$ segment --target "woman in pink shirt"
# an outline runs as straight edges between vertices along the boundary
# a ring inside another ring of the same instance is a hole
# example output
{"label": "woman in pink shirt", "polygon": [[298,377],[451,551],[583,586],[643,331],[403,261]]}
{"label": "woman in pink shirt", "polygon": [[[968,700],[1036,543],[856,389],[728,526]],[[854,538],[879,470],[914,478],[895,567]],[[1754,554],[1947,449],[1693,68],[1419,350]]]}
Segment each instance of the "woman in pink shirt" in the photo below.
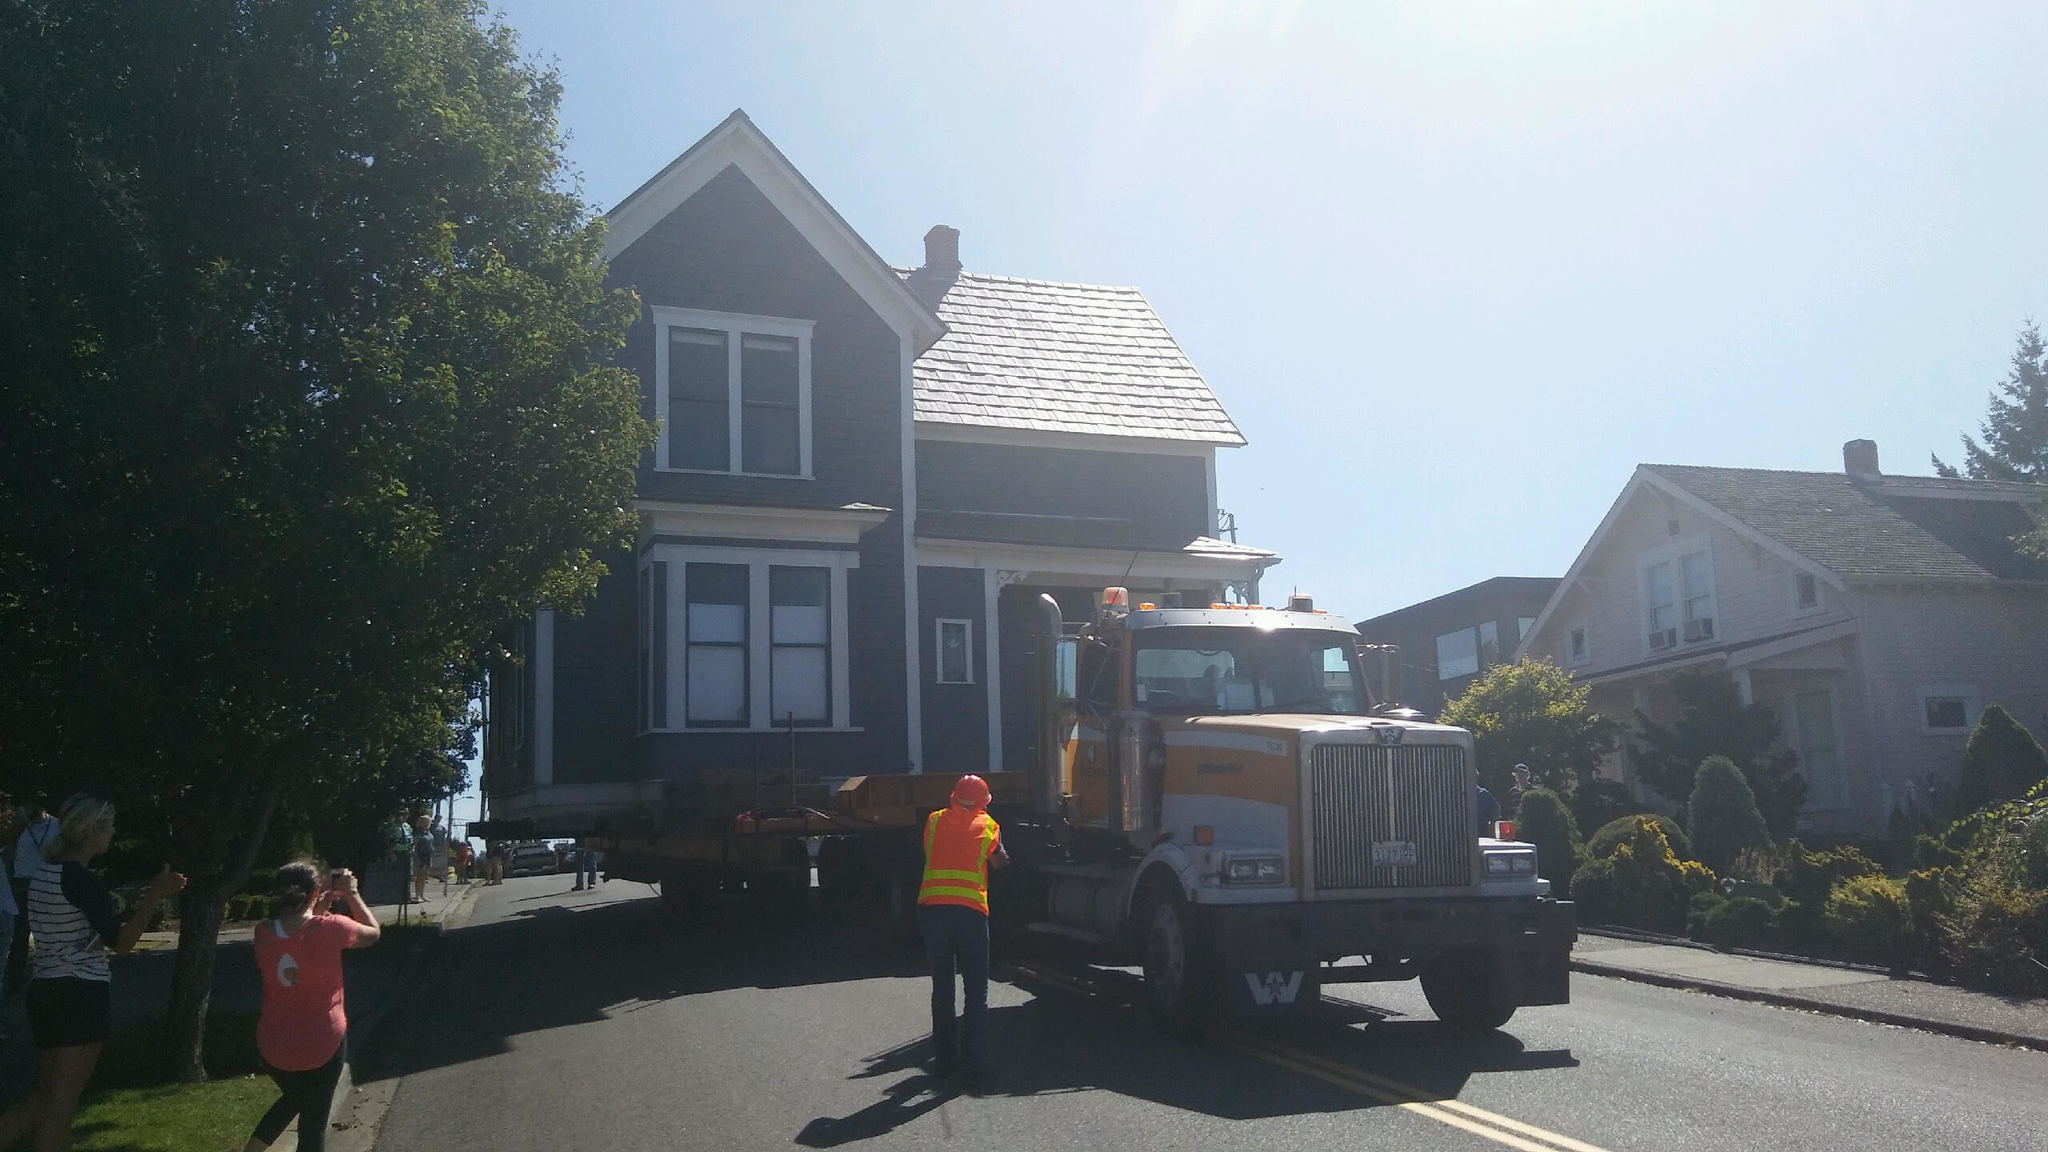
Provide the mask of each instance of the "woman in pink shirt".
{"label": "woman in pink shirt", "polygon": [[[243,1152],[264,1152],[296,1117],[299,1123],[298,1147],[305,1152],[322,1152],[333,1098],[346,1055],[342,951],[375,943],[382,929],[359,894],[356,878],[346,869],[335,870],[325,884],[316,865],[296,861],[277,870],[275,892],[280,915],[255,930],[254,953],[262,980],[263,998],[257,1033],[258,1051],[282,1095],[258,1123]],[[346,902],[348,917],[325,912],[338,899]]]}

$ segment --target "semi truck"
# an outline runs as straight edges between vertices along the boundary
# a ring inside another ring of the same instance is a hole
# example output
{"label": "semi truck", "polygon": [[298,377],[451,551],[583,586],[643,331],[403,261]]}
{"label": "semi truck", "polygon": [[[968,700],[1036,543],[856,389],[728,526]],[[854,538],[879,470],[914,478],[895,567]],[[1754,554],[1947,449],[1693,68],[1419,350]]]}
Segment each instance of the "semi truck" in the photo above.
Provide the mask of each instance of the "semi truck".
{"label": "semi truck", "polygon": [[[1040,598],[1033,640],[1038,757],[1028,770],[989,774],[1011,866],[993,875],[994,929],[1014,937],[1056,938],[1104,963],[1142,967],[1145,1005],[1167,1027],[1194,1030],[1211,1017],[1299,1012],[1317,1003],[1326,984],[1417,979],[1434,1013],[1451,1026],[1486,1030],[1505,1024],[1519,1007],[1568,1003],[1568,955],[1576,933],[1572,904],[1553,897],[1531,846],[1504,825],[1483,828],[1471,733],[1429,721],[1368,691],[1367,654],[1349,623],[1296,596],[1284,607],[1131,603],[1125,588],[1107,588],[1094,619],[1069,623],[1052,597]],[[605,841],[609,874],[654,882],[679,910],[735,887],[794,896],[815,881],[824,901],[882,918],[908,919],[920,872],[923,819],[945,803],[953,775],[861,775],[839,782],[828,801],[807,805],[792,769],[788,802],[614,834]]]}

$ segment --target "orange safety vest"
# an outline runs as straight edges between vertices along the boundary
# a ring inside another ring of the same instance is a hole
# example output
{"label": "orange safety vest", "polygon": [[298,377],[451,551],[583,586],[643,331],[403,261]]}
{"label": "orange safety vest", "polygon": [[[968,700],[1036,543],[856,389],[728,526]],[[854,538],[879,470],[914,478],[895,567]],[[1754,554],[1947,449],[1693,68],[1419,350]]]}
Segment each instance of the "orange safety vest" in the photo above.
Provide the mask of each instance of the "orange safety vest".
{"label": "orange safety vest", "polygon": [[924,835],[925,865],[918,896],[918,905],[954,904],[972,908],[988,916],[987,861],[999,843],[999,825],[983,810],[969,815],[954,805],[929,815]]}

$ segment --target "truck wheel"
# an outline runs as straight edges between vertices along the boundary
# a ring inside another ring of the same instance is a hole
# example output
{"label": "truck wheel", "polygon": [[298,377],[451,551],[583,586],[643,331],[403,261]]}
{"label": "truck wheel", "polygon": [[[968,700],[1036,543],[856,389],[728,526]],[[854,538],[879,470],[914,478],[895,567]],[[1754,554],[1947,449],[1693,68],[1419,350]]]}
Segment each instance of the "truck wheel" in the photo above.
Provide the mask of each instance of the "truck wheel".
{"label": "truck wheel", "polygon": [[1205,978],[1209,948],[1180,892],[1156,886],[1141,911],[1142,953],[1145,998],[1150,1015],[1169,1033],[1188,1038],[1198,1037],[1203,1025],[1209,985]]}
{"label": "truck wheel", "polygon": [[1487,953],[1455,953],[1446,955],[1422,969],[1421,986],[1428,1003],[1439,1019],[1449,1027],[1462,1031],[1481,1031],[1495,1029],[1507,1023],[1516,1010],[1501,982],[1493,957]]}

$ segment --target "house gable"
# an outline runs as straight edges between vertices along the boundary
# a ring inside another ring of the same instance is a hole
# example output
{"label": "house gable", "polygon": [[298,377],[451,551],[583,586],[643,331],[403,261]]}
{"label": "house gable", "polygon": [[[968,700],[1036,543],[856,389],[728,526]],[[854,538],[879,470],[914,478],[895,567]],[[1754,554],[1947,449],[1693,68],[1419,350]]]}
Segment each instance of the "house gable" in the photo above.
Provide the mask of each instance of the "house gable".
{"label": "house gable", "polygon": [[[1596,677],[1644,667],[1725,660],[1743,646],[1773,643],[1785,635],[1829,624],[1840,617],[1841,578],[1645,469],[1638,469],[1521,642],[1518,655],[1549,658],[1583,676]],[[1808,606],[1799,601],[1802,573],[1815,600]],[[1662,606],[1652,629],[1653,594]]]}
{"label": "house gable", "polygon": [[862,239],[740,109],[734,111],[727,119],[607,213],[606,258],[615,261],[714,180],[734,169],[756,188],[834,271],[897,333],[910,339],[919,354],[943,336],[945,326],[904,284],[895,271]]}

